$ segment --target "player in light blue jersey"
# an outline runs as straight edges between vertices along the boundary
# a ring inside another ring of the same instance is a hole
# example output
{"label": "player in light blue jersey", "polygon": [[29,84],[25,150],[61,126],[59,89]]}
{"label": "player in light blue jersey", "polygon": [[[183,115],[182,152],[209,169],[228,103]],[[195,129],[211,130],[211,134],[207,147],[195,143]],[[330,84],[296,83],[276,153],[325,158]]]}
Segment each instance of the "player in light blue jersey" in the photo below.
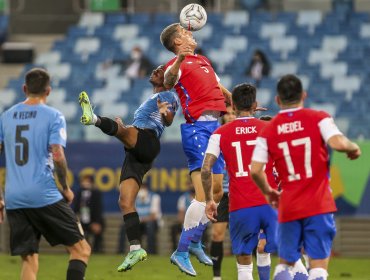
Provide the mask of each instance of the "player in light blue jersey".
{"label": "player in light blue jersey", "polygon": [[[39,243],[41,235],[53,246],[60,244],[65,245],[70,254],[70,260],[67,272],[67,280],[83,280],[90,253],[90,247],[86,241],[77,218],[68,204],[72,202],[74,196],[67,182],[67,164],[64,153],[67,138],[65,118],[59,111],[45,104],[51,90],[49,74],[44,70],[36,68],[31,70],[26,74],[23,89],[26,95],[26,100],[15,105],[1,115],[0,122],[0,151],[4,148],[6,156],[5,206],[10,227],[10,246],[12,255],[20,255],[22,260],[21,280],[36,279],[38,268],[38,257]],[[54,180],[53,172],[54,170],[62,187],[62,192],[59,191]]]}
{"label": "player in light blue jersey", "polygon": [[[223,250],[223,243],[229,220],[229,179],[227,171],[225,167],[223,171],[223,193],[214,193],[214,196],[216,196],[216,200],[220,202],[217,209],[217,222],[212,223],[212,239],[210,251],[212,262],[213,260],[213,280],[221,280],[221,267],[224,253]],[[221,123],[223,125],[232,121],[235,120],[236,116],[232,106],[226,106],[226,113],[222,116]]]}
{"label": "player in light blue jersey", "polygon": [[147,99],[136,111],[134,115],[134,120],[132,125],[124,125],[120,119],[116,117],[115,121],[106,117],[96,116],[93,112],[88,96],[85,92],[81,92],[79,101],[83,111],[81,122],[86,125],[94,125],[101,129],[107,135],[114,136],[124,144],[126,155],[121,172],[120,181],[120,191],[119,204],[122,211],[126,232],[130,245],[130,251],[123,262],[118,268],[119,272],[130,270],[138,262],[147,259],[147,254],[140,244],[140,222],[138,214],[135,207],[135,202],[143,177],[150,169],[154,160],[160,152],[160,144],[159,139],[165,127],[171,125],[179,103],[175,93],[170,91],[166,91],[163,85],[164,77],[164,68],[162,65],[153,70],[149,80],[153,86],[153,96]]}

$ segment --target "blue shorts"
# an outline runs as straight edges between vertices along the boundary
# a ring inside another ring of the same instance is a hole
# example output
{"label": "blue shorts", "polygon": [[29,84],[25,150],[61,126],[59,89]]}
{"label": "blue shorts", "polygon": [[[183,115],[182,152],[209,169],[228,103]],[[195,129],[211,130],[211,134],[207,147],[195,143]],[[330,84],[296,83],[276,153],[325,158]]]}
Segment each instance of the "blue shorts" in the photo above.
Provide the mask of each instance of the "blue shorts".
{"label": "blue shorts", "polygon": [[[200,170],[202,166],[203,161],[208,144],[209,139],[213,132],[220,126],[218,121],[200,121],[193,123],[186,123],[181,125],[181,130],[183,149],[187,157],[188,161],[188,167],[190,172]],[[219,157],[214,165],[212,170],[214,174],[223,174],[224,164],[224,159],[221,153]]]}
{"label": "blue shorts", "polygon": [[264,249],[266,253],[271,253],[277,250],[276,242],[277,234],[277,212],[270,205],[263,205],[255,207],[245,208],[230,212],[229,227],[233,254],[238,255],[250,255],[257,246],[260,231],[262,228],[266,236],[266,245]]}
{"label": "blue shorts", "polygon": [[291,263],[296,262],[301,256],[301,248],[303,247],[308,256],[313,259],[324,259],[329,257],[331,252],[332,243],[336,233],[336,229],[333,214],[322,214],[298,220],[283,223],[279,223],[278,232],[278,247],[279,257]]}

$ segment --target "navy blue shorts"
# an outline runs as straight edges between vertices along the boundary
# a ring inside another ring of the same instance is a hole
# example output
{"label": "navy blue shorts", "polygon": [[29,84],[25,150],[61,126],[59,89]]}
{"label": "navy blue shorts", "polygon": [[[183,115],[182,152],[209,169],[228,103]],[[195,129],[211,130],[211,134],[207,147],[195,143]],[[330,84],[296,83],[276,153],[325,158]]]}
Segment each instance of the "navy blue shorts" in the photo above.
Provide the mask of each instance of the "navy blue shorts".
{"label": "navy blue shorts", "polygon": [[279,257],[291,263],[296,262],[301,256],[301,248],[303,247],[308,256],[313,259],[324,259],[329,257],[331,252],[332,243],[336,233],[336,228],[333,214],[323,214],[289,222],[279,223],[278,232],[278,247]]}
{"label": "navy blue shorts", "polygon": [[[220,126],[218,121],[201,121],[193,123],[186,123],[181,125],[181,131],[183,148],[184,152],[187,157],[188,161],[188,167],[190,172],[200,170],[202,166],[203,161],[208,144],[209,139],[213,132]],[[214,165],[212,170],[214,174],[223,174],[224,164],[224,159],[221,153],[219,157]]]}
{"label": "navy blue shorts", "polygon": [[276,242],[277,234],[277,212],[270,205],[262,205],[254,207],[245,208],[230,212],[229,228],[233,254],[238,255],[250,255],[257,246],[261,229],[265,232],[266,240],[265,253],[271,253],[276,252],[277,248]]}

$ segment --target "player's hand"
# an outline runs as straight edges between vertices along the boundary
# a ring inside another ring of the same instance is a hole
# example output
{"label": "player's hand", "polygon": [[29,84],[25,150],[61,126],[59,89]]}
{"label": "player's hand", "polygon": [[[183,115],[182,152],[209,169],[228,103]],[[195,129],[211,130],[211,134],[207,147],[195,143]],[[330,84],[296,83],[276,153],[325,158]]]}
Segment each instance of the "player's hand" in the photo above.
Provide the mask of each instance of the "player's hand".
{"label": "player's hand", "polygon": [[70,188],[66,188],[65,190],[61,190],[63,191],[61,192],[64,198],[68,204],[71,204],[74,198],[74,194]]}
{"label": "player's hand", "polygon": [[178,55],[178,59],[181,63],[184,60],[187,55],[193,55],[193,53],[194,53],[192,48],[188,46],[182,46],[179,48]]}
{"label": "player's hand", "polygon": [[117,124],[121,126],[125,126],[121,118],[117,117],[115,117],[115,120]]}
{"label": "player's hand", "polygon": [[214,218],[217,216],[217,205],[214,200],[210,200],[212,201],[208,201],[206,204],[205,212],[208,219],[213,222],[217,222],[218,221]]}
{"label": "player's hand", "polygon": [[0,225],[4,220],[4,214],[5,204],[4,200],[0,200]]}
{"label": "player's hand", "polygon": [[272,189],[272,187],[268,194],[267,192],[267,197],[268,201],[273,208],[278,208],[279,204],[279,200],[280,198],[281,192],[275,189]]}
{"label": "player's hand", "polygon": [[360,158],[361,152],[360,148],[357,144],[353,143],[354,144],[356,149],[354,149],[354,150],[347,153],[347,157],[352,160],[354,160],[358,158],[359,156]]}
{"label": "player's hand", "polygon": [[165,101],[166,102],[161,102],[159,98],[157,98],[157,106],[160,113],[161,114],[165,116],[167,116],[167,112],[169,111],[169,107],[171,107],[171,103],[170,105],[169,103]]}

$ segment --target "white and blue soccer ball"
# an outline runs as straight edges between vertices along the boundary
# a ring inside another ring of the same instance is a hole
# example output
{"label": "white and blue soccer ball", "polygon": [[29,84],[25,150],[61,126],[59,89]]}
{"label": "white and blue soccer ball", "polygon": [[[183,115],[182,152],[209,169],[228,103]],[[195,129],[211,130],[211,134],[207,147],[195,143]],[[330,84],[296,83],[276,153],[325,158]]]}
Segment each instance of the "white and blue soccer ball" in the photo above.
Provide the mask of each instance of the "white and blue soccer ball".
{"label": "white and blue soccer ball", "polygon": [[199,30],[206,24],[207,20],[207,14],[205,10],[201,5],[197,4],[189,4],[182,9],[180,13],[179,19],[181,26],[188,30],[192,31],[196,31]]}

